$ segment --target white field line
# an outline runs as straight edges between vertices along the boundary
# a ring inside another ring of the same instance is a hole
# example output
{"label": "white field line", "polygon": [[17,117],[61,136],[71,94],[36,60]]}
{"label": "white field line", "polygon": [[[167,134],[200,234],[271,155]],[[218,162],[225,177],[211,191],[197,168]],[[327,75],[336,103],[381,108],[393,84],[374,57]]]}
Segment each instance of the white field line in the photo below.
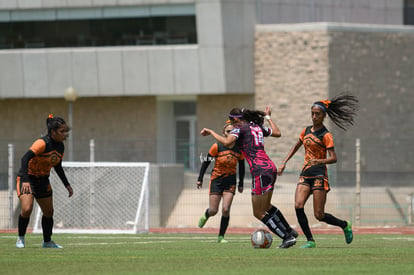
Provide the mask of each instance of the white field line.
{"label": "white field line", "polygon": [[414,241],[414,237],[392,237],[394,238],[388,237],[383,237],[381,238],[377,238],[379,239],[392,241],[399,240],[410,241]]}

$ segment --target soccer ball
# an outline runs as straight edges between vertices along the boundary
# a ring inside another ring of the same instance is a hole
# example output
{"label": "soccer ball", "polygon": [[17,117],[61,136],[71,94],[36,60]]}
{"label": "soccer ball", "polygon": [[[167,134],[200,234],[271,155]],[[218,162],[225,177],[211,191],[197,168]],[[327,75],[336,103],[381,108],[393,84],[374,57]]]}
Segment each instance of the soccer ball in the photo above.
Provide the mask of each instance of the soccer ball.
{"label": "soccer ball", "polygon": [[273,239],[272,234],[268,231],[264,229],[256,229],[251,235],[251,242],[254,248],[268,248],[271,246]]}

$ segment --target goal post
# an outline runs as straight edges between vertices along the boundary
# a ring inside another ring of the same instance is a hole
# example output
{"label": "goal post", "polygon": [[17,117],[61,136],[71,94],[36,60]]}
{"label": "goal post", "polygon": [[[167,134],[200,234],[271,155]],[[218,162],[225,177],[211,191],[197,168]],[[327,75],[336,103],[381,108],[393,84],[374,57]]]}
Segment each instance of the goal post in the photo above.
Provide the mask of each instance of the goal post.
{"label": "goal post", "polygon": [[[149,163],[135,162],[63,162],[62,166],[74,192],[73,196],[69,198],[66,189],[53,169],[50,175],[50,180],[53,190],[54,212],[54,233],[144,233],[149,231]],[[41,221],[42,214],[39,206],[37,204],[33,233],[42,233]]]}

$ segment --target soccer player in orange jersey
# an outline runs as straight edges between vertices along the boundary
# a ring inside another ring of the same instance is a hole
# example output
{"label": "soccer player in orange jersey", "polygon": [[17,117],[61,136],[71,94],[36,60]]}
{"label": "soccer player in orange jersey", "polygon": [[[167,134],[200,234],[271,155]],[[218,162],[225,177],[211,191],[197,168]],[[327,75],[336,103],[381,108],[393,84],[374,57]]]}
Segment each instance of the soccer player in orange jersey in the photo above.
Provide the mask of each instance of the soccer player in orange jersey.
{"label": "soccer player in orange jersey", "polygon": [[303,144],[305,151],[304,164],[300,175],[295,194],[295,208],[298,221],[307,239],[307,243],[300,248],[315,248],[316,244],[311,232],[306,215],[304,211],[304,206],[310,195],[313,195],[314,216],[318,220],[333,225],[337,226],[343,229],[347,245],[351,243],[353,239],[353,235],[351,222],[339,219],[331,214],[325,212],[325,206],[327,195],[330,189],[326,165],[338,162],[334,147],[334,143],[332,135],[324,125],[323,122],[327,114],[336,125],[345,131],[348,126],[353,125],[353,118],[358,108],[358,101],[354,96],[348,95],[340,95],[330,100],[316,101],[311,108],[311,116],[313,124],[304,128],[301,133],[299,139],[289,152],[280,166],[279,165],[278,175],[282,175],[288,161]]}
{"label": "soccer player in orange jersey", "polygon": [[[229,223],[230,215],[230,210],[235,193],[236,183],[237,163],[239,167],[239,179],[238,190],[241,194],[243,191],[243,185],[245,170],[244,158],[240,150],[233,144],[227,147],[217,142],[212,145],[206,158],[203,162],[199,174],[198,179],[196,184],[198,189],[202,188],[204,174],[210,163],[214,158],[214,167],[211,174],[209,189],[209,206],[205,212],[201,217],[199,221],[199,227],[202,228],[208,220],[208,218],[217,214],[220,201],[223,197],[222,208],[222,214],[218,238],[218,243],[228,243],[224,238]],[[223,136],[228,136],[233,129],[233,127],[229,120],[224,126],[223,131]]]}
{"label": "soccer player in orange jersey", "polygon": [[21,205],[21,211],[18,222],[18,238],[16,242],[16,248],[25,248],[25,236],[27,228],[33,208],[35,198],[43,213],[42,220],[43,240],[42,247],[47,248],[63,248],[51,240],[53,225],[53,206],[52,189],[49,180],[50,169],[53,167],[69,193],[70,198],[73,194],[73,190],[66,177],[61,164],[64,152],[64,146],[63,142],[68,136],[69,127],[63,119],[50,114],[46,122],[48,131],[47,135],[36,140],[22,158],[21,167],[17,175],[16,182],[16,189]]}

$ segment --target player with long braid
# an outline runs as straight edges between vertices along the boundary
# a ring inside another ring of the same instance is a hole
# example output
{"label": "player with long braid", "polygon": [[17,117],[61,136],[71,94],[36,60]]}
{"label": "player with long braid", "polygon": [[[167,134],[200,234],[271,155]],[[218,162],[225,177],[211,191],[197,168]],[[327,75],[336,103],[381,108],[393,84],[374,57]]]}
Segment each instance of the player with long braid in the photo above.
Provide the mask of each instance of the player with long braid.
{"label": "player with long braid", "polygon": [[25,235],[33,208],[34,198],[36,200],[41,209],[43,214],[42,219],[43,241],[42,248],[63,248],[51,240],[53,225],[53,206],[52,189],[49,180],[50,170],[53,167],[69,193],[70,198],[73,194],[73,190],[66,177],[62,165],[62,160],[64,152],[64,146],[63,142],[68,136],[69,127],[63,119],[50,114],[46,121],[48,133],[47,135],[36,140],[22,158],[21,167],[17,175],[16,182],[17,185],[16,189],[21,205],[21,211],[18,222],[18,238],[16,242],[16,248],[25,248]]}
{"label": "player with long braid", "polygon": [[[281,133],[278,127],[271,119],[271,111],[270,107],[266,107],[264,111],[251,110],[235,108],[230,111],[229,117],[232,123],[235,127],[229,135],[225,137],[218,134],[212,130],[205,128],[200,133],[204,136],[211,135],[226,147],[235,142],[237,147],[241,150],[249,165],[252,178],[252,199],[253,213],[256,218],[264,223],[269,229],[283,240],[278,248],[288,248],[292,246],[296,243],[297,232],[293,230],[287,222],[279,209],[270,203],[271,201],[277,174],[276,166],[266,153],[264,149],[264,137],[270,136],[275,137],[280,137]],[[264,118],[268,121],[270,128],[263,126]]]}
{"label": "player with long braid", "polygon": [[295,208],[298,221],[307,239],[307,243],[300,248],[315,248],[316,244],[313,237],[309,226],[307,217],[304,211],[304,206],[310,195],[313,195],[313,199],[314,215],[317,220],[342,228],[345,236],[346,243],[349,244],[353,241],[353,235],[351,222],[339,219],[331,214],[325,212],[325,206],[327,195],[330,189],[326,165],[338,162],[334,147],[334,143],[332,135],[324,125],[323,122],[327,114],[338,127],[344,130],[349,126],[353,125],[353,119],[358,108],[358,102],[357,98],[351,95],[342,94],[337,96],[331,100],[325,100],[314,102],[311,108],[311,116],[313,124],[304,128],[301,133],[299,139],[289,152],[280,166],[278,171],[278,175],[282,175],[288,161],[303,144],[305,151],[304,163],[295,192]]}

